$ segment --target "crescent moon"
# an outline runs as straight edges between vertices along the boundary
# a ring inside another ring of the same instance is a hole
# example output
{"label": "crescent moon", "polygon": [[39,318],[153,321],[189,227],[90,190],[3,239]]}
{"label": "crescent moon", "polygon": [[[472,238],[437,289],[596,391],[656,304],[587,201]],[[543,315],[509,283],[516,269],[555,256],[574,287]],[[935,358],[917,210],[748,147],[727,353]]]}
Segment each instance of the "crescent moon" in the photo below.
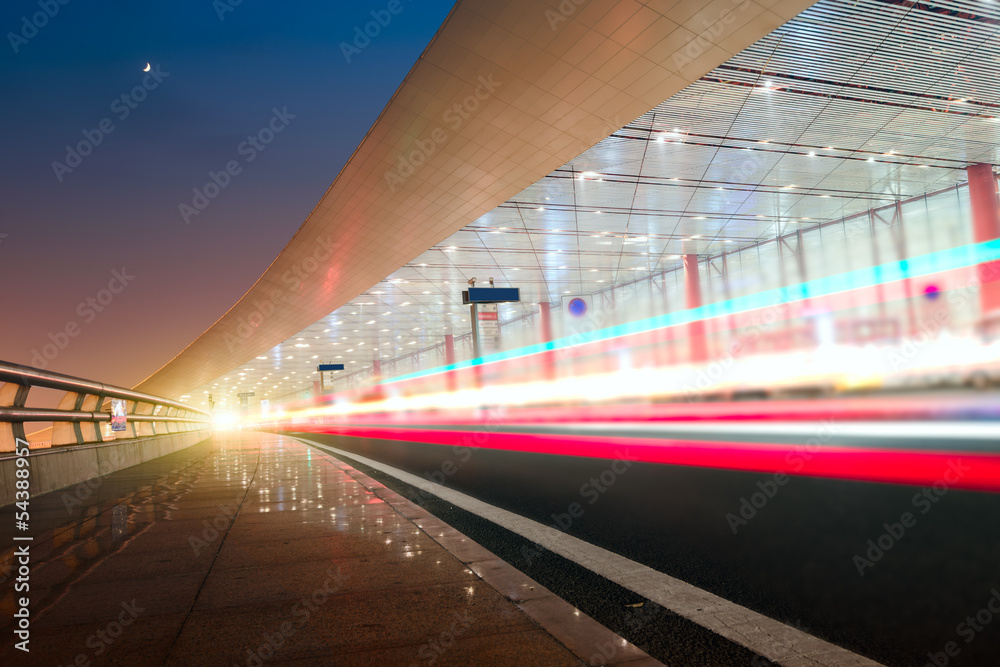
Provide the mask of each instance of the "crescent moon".
{"label": "crescent moon", "polygon": [[147,61],[147,64],[145,68],[141,71],[147,72],[150,71],[151,67],[149,63]]}

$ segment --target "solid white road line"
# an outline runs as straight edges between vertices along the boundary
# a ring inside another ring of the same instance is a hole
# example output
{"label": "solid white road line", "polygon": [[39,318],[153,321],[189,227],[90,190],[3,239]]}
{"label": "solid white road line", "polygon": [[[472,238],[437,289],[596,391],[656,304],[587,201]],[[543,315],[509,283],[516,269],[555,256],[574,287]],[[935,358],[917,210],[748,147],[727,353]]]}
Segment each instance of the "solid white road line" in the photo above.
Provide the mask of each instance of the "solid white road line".
{"label": "solid white road line", "polygon": [[372,459],[351,452],[299,437],[302,441],[341,456],[349,457],[425,491],[511,531],[620,585],[696,623],[781,665],[838,667],[855,666],[879,666],[877,662],[837,646],[636,562],[542,524]]}

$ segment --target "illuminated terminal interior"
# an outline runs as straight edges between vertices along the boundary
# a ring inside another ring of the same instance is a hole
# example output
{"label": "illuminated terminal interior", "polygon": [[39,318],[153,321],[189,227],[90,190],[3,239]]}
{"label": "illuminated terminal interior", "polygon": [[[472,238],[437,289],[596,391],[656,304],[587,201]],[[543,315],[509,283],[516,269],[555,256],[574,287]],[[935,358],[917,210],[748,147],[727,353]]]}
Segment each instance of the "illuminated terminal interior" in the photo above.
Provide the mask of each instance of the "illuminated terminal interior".
{"label": "illuminated terminal interior", "polygon": [[[315,396],[318,363],[344,363],[329,379],[335,392],[346,392],[413,377],[474,358],[469,310],[460,296],[470,280],[520,288],[521,302],[499,304],[500,340],[482,353],[486,369],[494,356],[515,357],[548,340],[560,349],[615,335],[611,327],[631,323],[663,331],[654,356],[635,349],[587,363],[556,361],[549,371],[533,364],[511,371],[505,382],[548,384],[534,391],[577,400],[580,376],[612,374],[647,372],[630,395],[675,394],[691,383],[666,370],[738,357],[740,364],[699,383],[699,389],[758,391],[778,383],[832,391],[904,382],[992,362],[997,352],[978,334],[996,327],[990,318],[993,302],[980,291],[974,272],[994,256],[974,222],[968,181],[992,174],[1000,131],[1000,107],[997,103],[995,18],[957,19],[942,8],[893,9],[892,2],[820,2],[611,135],[423,253],[325,317],[275,347],[186,395],[194,405],[238,411],[237,393],[253,391],[248,415]],[[933,339],[895,368],[870,363],[874,349],[900,348],[916,336]],[[724,317],[697,310],[703,322],[665,328],[654,318],[712,305],[735,305]],[[566,305],[575,298],[585,302],[586,313],[574,316]],[[739,299],[754,295],[771,301],[749,307]],[[923,258],[919,275],[900,261]],[[822,282],[841,276],[848,282],[832,288]]]}

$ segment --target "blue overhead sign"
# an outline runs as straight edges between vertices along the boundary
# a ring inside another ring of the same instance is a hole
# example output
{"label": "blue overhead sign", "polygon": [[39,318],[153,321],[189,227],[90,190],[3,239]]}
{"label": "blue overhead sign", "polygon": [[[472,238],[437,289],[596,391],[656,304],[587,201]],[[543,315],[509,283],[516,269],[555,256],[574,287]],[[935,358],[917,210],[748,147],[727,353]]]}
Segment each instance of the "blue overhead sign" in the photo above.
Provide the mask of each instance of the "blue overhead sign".
{"label": "blue overhead sign", "polygon": [[471,303],[489,303],[512,302],[520,302],[519,288],[477,288],[473,287],[468,290],[463,292],[464,301],[466,304]]}
{"label": "blue overhead sign", "polygon": [[345,370],[345,365],[343,364],[320,364],[316,369],[320,372],[334,371]]}

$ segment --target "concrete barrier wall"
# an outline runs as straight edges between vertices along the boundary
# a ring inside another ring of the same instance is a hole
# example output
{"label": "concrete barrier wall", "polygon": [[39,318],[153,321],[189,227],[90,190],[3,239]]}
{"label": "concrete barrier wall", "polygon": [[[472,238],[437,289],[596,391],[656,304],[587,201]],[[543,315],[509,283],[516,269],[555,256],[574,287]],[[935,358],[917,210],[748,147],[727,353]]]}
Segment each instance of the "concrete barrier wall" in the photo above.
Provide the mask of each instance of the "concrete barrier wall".
{"label": "concrete barrier wall", "polygon": [[[70,486],[154,459],[194,445],[211,437],[211,430],[203,429],[198,431],[180,432],[90,446],[72,446],[49,448],[32,451],[30,455],[30,496],[35,496]],[[15,502],[16,457],[6,455],[0,462],[0,508]]]}

